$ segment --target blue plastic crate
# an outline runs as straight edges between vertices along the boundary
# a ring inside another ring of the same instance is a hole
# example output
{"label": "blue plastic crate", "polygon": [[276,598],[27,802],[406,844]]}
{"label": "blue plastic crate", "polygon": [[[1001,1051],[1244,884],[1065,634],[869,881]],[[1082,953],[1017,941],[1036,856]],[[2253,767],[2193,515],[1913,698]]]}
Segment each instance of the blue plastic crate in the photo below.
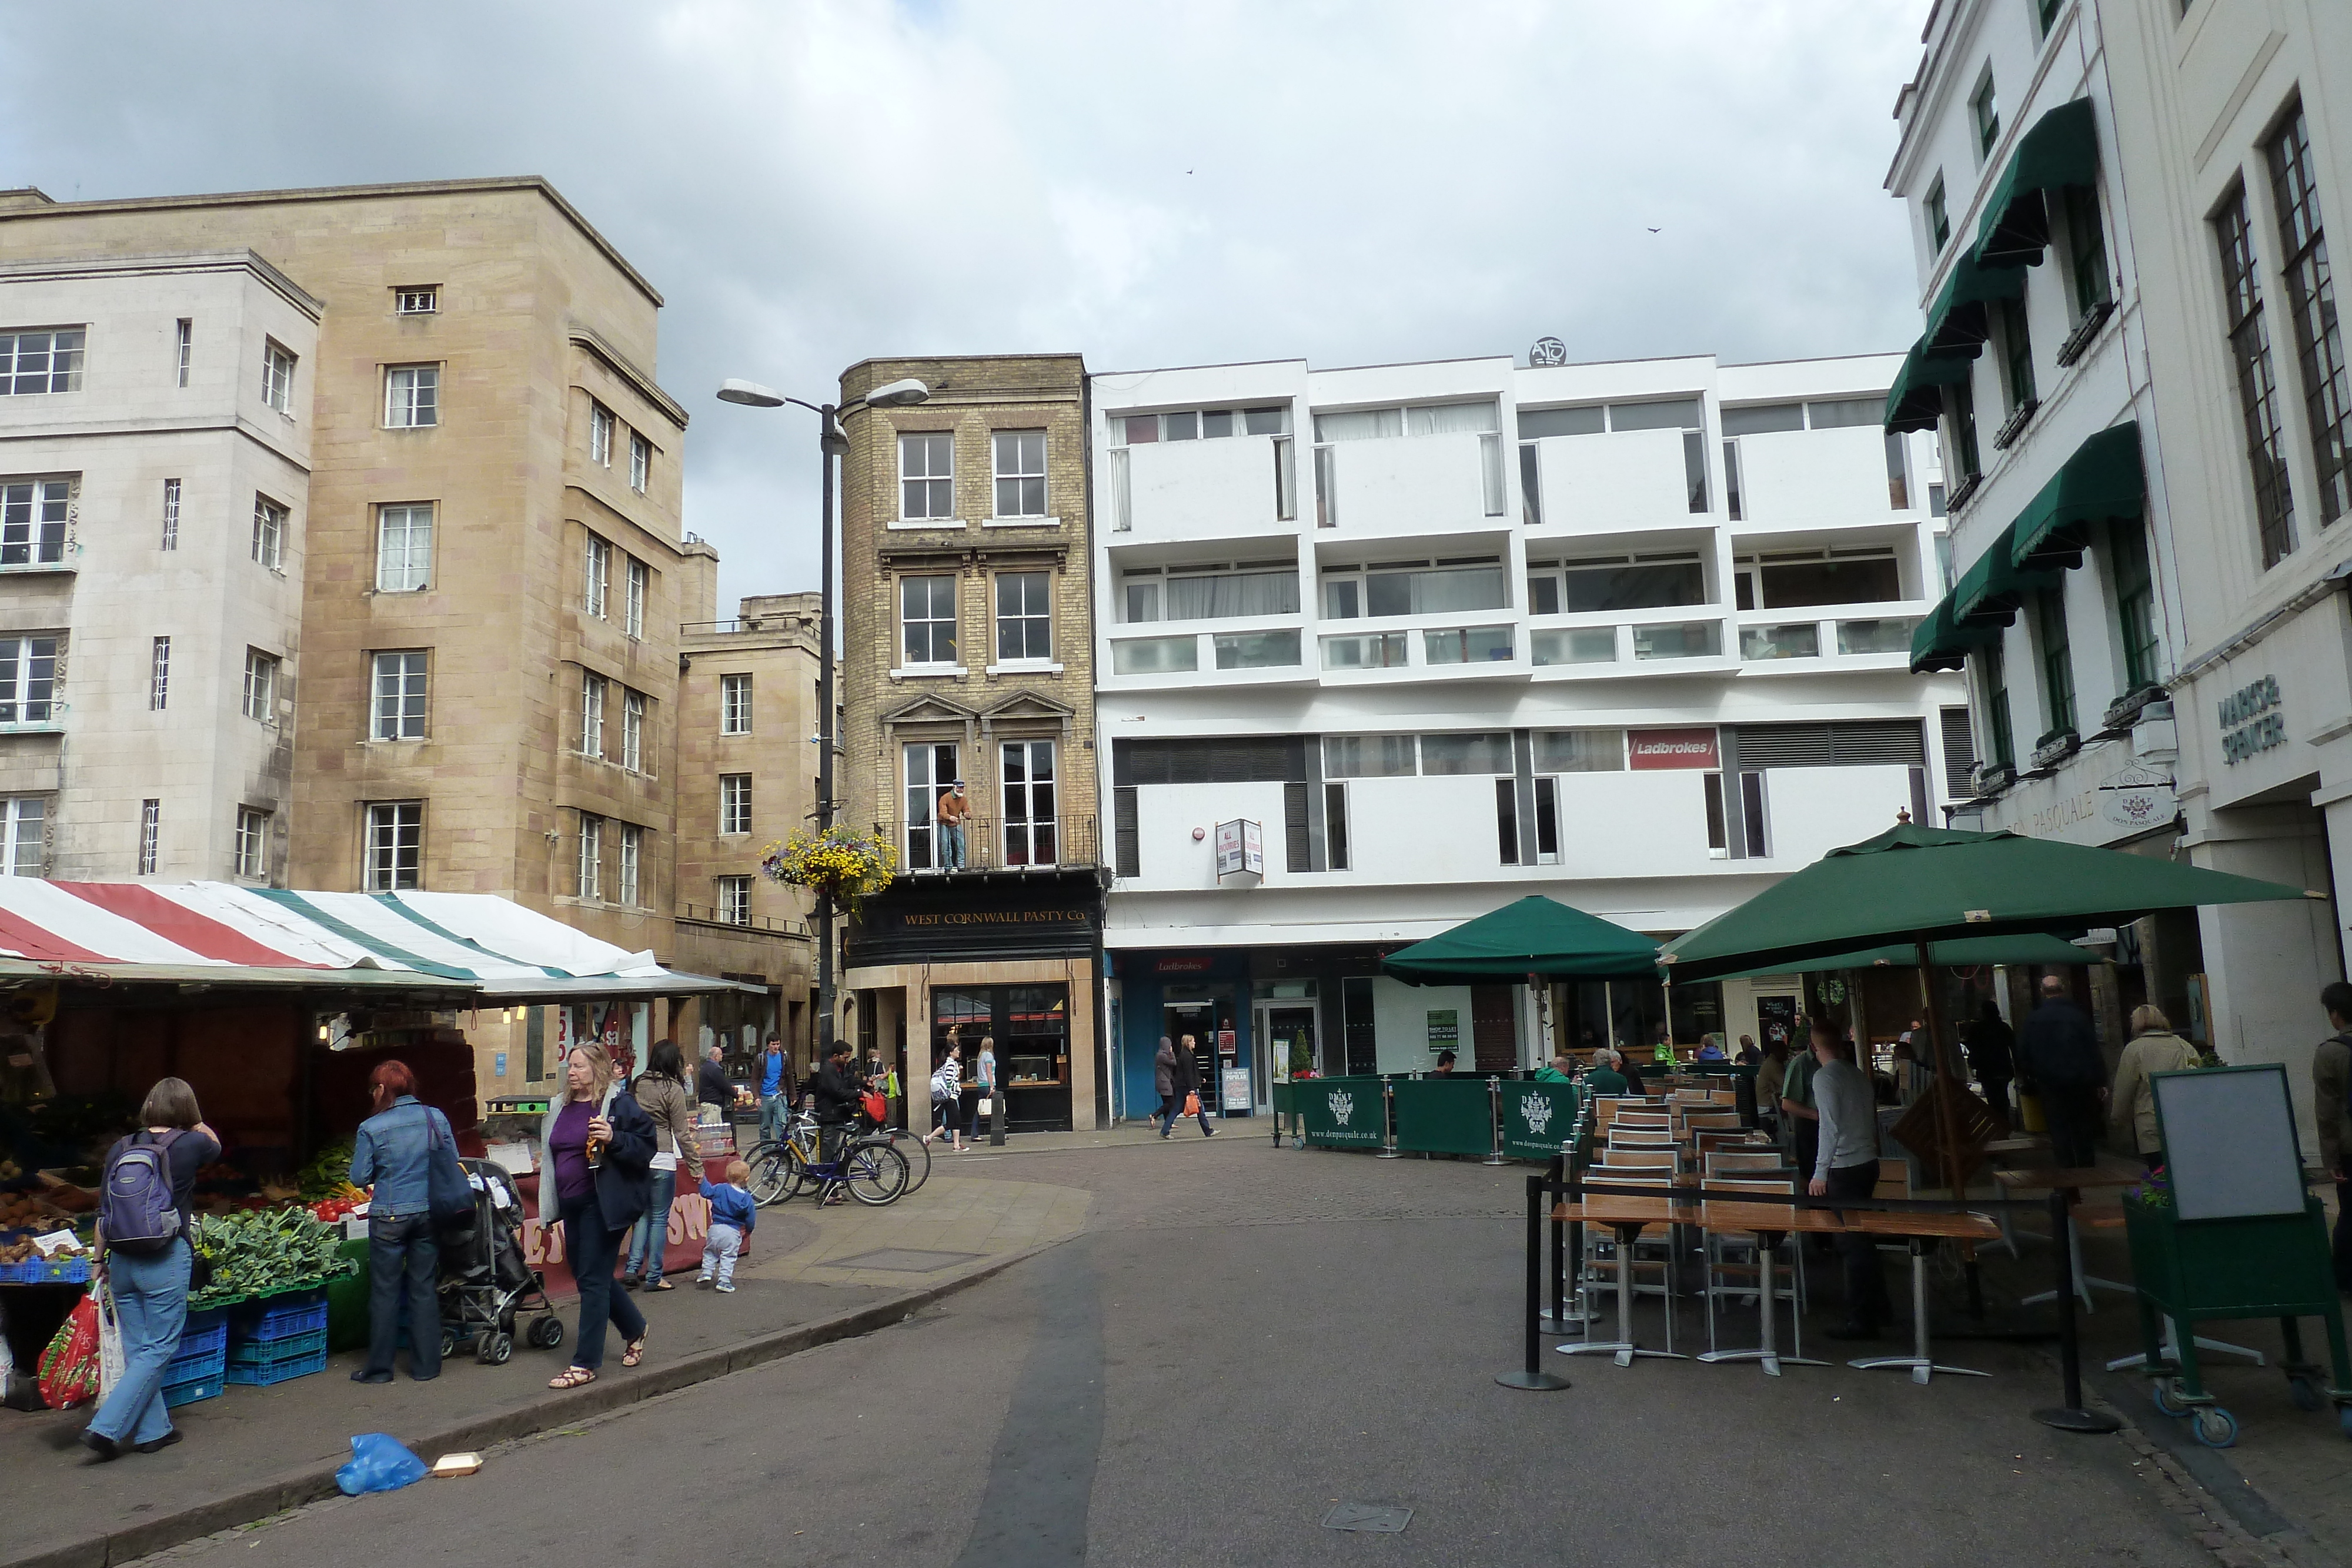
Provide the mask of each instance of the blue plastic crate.
{"label": "blue plastic crate", "polygon": [[229,1346],[226,1354],[226,1364],[231,1367],[266,1365],[309,1356],[323,1351],[327,1344],[327,1330],[320,1328],[310,1333],[279,1340],[247,1342]]}
{"label": "blue plastic crate", "polygon": [[324,1286],[288,1292],[231,1309],[230,1322],[234,1338],[239,1342],[266,1342],[306,1333],[326,1327],[328,1310]]}
{"label": "blue plastic crate", "polygon": [[176,1384],[167,1383],[162,1390],[163,1400],[167,1407],[174,1407],[199,1401],[217,1397],[223,1394],[227,1381],[224,1371],[216,1368],[205,1376]]}
{"label": "blue plastic crate", "polygon": [[242,1385],[267,1386],[324,1371],[328,1359],[321,1337],[320,1348],[310,1355],[296,1359],[259,1365],[229,1364],[226,1371],[226,1382]]}
{"label": "blue plastic crate", "polygon": [[166,1369],[163,1382],[170,1385],[209,1375],[216,1378],[225,1364],[226,1346],[226,1327],[216,1324],[209,1328],[184,1333]]}

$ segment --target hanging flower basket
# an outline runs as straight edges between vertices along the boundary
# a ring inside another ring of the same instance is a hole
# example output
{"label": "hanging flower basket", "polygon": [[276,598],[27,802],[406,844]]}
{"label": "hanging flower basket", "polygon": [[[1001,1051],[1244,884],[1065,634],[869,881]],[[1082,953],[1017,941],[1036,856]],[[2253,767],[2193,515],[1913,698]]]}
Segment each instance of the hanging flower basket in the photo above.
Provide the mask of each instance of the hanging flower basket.
{"label": "hanging flower basket", "polygon": [[895,846],[886,838],[837,825],[820,833],[805,828],[795,832],[788,840],[768,845],[761,862],[763,873],[773,881],[822,893],[854,911],[866,896],[888,887],[898,870]]}

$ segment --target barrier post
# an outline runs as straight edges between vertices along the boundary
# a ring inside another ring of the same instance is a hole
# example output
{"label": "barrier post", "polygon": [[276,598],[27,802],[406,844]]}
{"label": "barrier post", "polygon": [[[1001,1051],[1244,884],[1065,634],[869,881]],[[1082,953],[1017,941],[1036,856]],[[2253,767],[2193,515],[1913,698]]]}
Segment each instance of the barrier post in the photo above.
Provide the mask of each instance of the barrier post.
{"label": "barrier post", "polygon": [[[1566,1222],[1556,1218],[1549,1220],[1549,1263],[1550,1310],[1540,1316],[1538,1325],[1546,1334],[1560,1334],[1582,1328],[1583,1318],[1570,1319],[1566,1311],[1566,1260],[1565,1246]],[[1548,1182],[1552,1185],[1564,1186],[1571,1145],[1565,1141],[1548,1168]]]}
{"label": "barrier post", "polygon": [[1499,1100],[1500,1096],[1500,1077],[1491,1075],[1488,1080],[1489,1090],[1491,1152],[1483,1164],[1492,1166],[1503,1166],[1508,1163],[1503,1152],[1502,1142],[1502,1122]]}
{"label": "barrier post", "polygon": [[1381,1081],[1384,1121],[1383,1146],[1376,1158],[1393,1159],[1402,1157],[1397,1143],[1394,1107],[1393,1078],[1384,1076]]}
{"label": "barrier post", "polygon": [[1525,1366],[1497,1375],[1495,1380],[1503,1386],[1530,1391],[1549,1391],[1569,1388],[1568,1379],[1542,1369],[1540,1331],[1543,1200],[1549,1184],[1542,1176],[1529,1175],[1527,1183],[1525,1310]]}
{"label": "barrier post", "polygon": [[2070,1229],[2072,1223],[2067,1192],[2053,1189],[2049,1200],[2053,1255],[2057,1258],[2056,1304],[2059,1314],[2064,1405],[2033,1411],[2034,1419],[2055,1429],[2086,1435],[2110,1434],[2119,1430],[2122,1423],[2114,1416],[2088,1410],[2083,1404],[2080,1356],[2075,1314],[2074,1256]]}

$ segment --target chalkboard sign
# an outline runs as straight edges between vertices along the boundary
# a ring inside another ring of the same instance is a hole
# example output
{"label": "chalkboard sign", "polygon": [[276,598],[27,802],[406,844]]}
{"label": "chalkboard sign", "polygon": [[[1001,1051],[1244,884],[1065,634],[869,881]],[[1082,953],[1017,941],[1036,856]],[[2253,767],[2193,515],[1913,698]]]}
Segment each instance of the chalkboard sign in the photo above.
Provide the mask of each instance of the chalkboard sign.
{"label": "chalkboard sign", "polygon": [[2305,1192],[2287,1079],[2281,1064],[2264,1064],[2155,1074],[2151,1080],[2163,1144],[2165,1164],[2180,1220],[2304,1213]]}

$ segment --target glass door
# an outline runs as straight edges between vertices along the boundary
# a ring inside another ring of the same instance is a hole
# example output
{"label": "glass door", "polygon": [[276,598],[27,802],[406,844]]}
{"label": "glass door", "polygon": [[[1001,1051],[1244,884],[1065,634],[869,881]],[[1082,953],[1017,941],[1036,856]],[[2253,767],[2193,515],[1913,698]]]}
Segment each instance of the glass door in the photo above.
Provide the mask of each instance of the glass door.
{"label": "glass door", "polygon": [[938,797],[958,778],[957,746],[952,743],[917,743],[905,747],[906,844],[904,861],[908,871],[938,868],[941,863],[937,839]]}
{"label": "glass door", "polygon": [[1004,864],[1048,866],[1057,863],[1055,761],[1055,744],[1052,740],[1008,741],[1002,746]]}

